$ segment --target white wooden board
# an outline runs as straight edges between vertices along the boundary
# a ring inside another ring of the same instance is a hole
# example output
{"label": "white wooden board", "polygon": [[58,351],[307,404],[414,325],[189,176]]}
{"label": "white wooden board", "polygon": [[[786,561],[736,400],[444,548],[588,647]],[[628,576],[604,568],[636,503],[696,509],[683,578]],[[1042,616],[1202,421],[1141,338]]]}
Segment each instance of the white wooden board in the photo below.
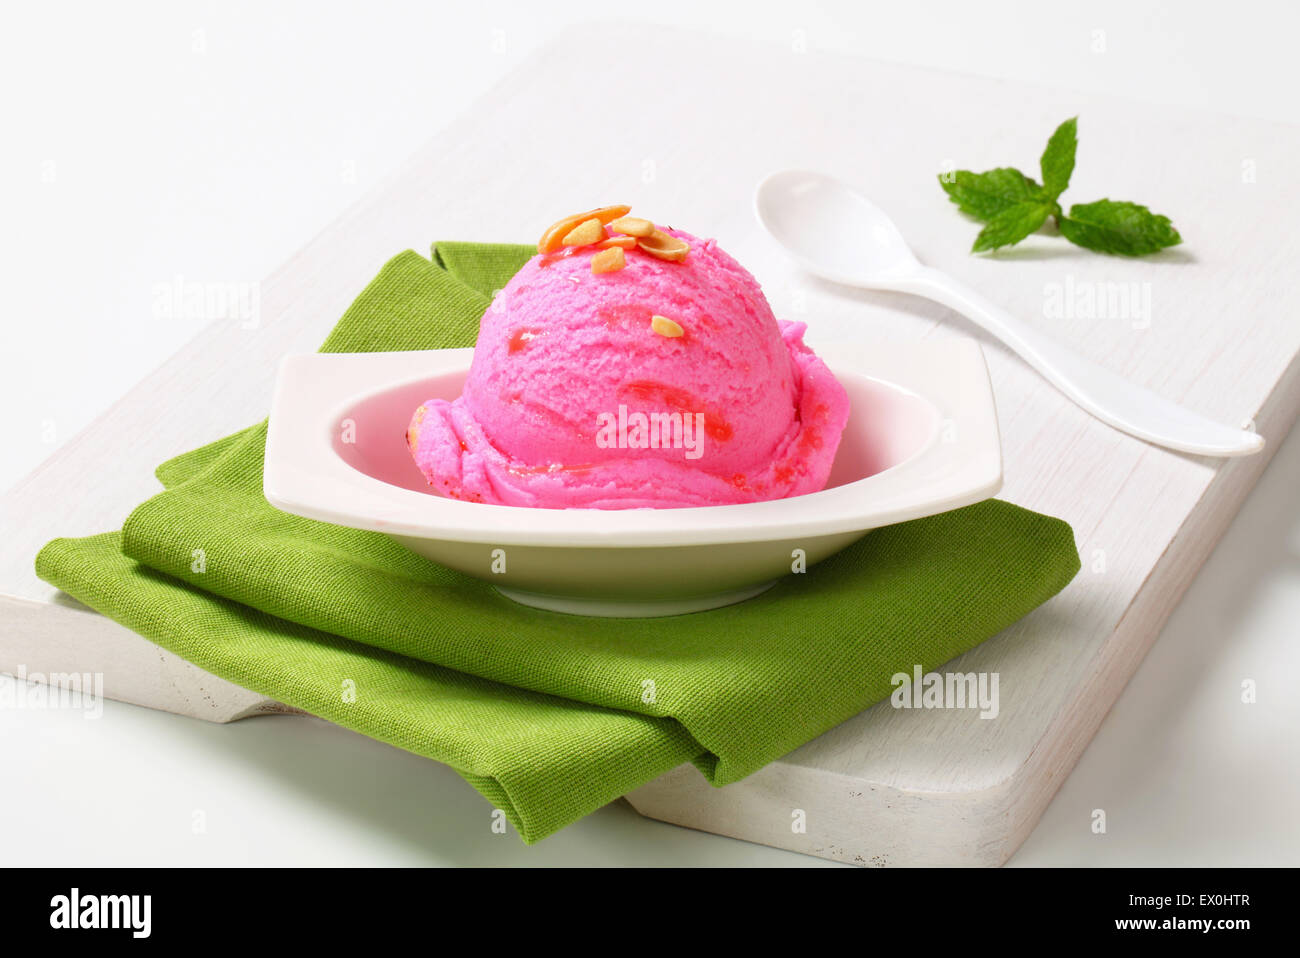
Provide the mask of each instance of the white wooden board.
{"label": "white wooden board", "polygon": [[[924,261],[949,270],[1088,356],[1188,407],[1227,422],[1254,420],[1274,449],[1300,409],[1300,296],[1289,274],[1298,258],[1300,132],[1290,127],[1150,107],[1128,102],[641,27],[601,26],[570,34],[518,71],[262,284],[260,322],[215,324],[3,498],[4,555],[0,568],[0,672],[103,672],[108,696],[222,722],[283,707],[207,675],[58,594],[33,576],[31,558],[45,539],[116,528],[132,506],[156,490],[155,463],[264,416],[276,361],[286,352],[311,350],[388,256],[441,238],[528,241],[560,213],[618,200],[659,221],[716,237],[760,278],[779,316],[810,322],[810,343],[854,335],[876,339],[979,334],[950,312],[917,299],[846,291],[809,279],[784,261],[752,220],[749,193],[764,173],[791,165],[821,169],[859,185],[895,218]],[[1000,346],[983,337],[1003,427],[1007,499],[1072,522],[1085,569],[1064,593],[1011,629],[944,668],[1000,674],[1000,714],[984,721],[974,711],[870,709],[738,784],[711,790],[691,767],[680,768],[628,796],[644,815],[858,864],[998,864],[1007,858],[1032,827],[1266,463],[1267,455],[1224,463],[1168,453],[1112,432],[1066,402]],[[993,258],[966,253],[976,229],[948,205],[934,179],[949,163],[976,169],[1012,163],[1032,171],[1046,136],[1062,118],[1080,114],[1081,153],[1068,199],[1130,198],[1172,215],[1187,245],[1136,263],[1084,253],[1043,235]],[[672,84],[649,84],[628,62],[653,62]],[[794,809],[806,812],[807,832],[791,830]],[[1119,310],[1126,292],[1137,312]]]}

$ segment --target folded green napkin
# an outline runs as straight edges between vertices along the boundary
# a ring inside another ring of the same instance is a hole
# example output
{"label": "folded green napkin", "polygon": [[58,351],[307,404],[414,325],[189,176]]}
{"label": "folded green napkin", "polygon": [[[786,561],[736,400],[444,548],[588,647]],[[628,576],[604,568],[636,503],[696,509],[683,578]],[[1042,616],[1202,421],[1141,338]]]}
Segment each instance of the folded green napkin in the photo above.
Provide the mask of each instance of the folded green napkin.
{"label": "folded green napkin", "polygon": [[[376,533],[332,526],[277,511],[261,495],[265,422],[169,461],[157,470],[166,490],[134,510],[121,533],[52,541],[36,557],[39,576],[170,651],[225,679],[383,741],[449,764],[506,814],[526,842],[534,842],[687,760],[716,785],[734,782],[890,694],[893,674],[935,667],[1003,629],[1066,586],[1080,566],[1068,525],[997,500],[878,530],[834,557],[742,604],[681,617],[637,620],[576,617],[518,606],[484,583],[430,563]],[[432,262],[409,250],[391,260],[352,305],[322,346],[325,351],[403,350],[469,346],[492,291],[502,286],[531,253],[523,246],[439,243]]]}

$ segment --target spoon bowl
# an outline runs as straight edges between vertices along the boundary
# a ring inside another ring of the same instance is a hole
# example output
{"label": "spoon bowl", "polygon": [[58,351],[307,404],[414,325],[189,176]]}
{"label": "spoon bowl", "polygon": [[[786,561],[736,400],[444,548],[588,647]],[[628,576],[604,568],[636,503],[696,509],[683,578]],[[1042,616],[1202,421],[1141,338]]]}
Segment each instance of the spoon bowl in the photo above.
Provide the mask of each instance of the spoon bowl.
{"label": "spoon bowl", "polygon": [[755,207],[760,222],[794,260],[810,272],[845,285],[873,285],[876,279],[921,265],[895,225],[871,200],[842,182],[815,172],[790,170],[777,173],[765,179],[756,192]]}

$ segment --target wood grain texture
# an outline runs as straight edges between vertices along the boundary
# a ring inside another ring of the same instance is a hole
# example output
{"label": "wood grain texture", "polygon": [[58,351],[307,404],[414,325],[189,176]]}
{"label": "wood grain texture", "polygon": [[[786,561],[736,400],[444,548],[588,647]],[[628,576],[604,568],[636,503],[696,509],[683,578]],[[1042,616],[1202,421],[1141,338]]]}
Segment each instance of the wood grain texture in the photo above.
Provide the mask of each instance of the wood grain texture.
{"label": "wood grain texture", "polygon": [[[275,364],[285,352],[311,350],[388,256],[442,238],[527,241],[563,212],[619,201],[660,222],[714,236],[761,280],[779,317],[808,321],[810,344],[851,336],[891,339],[973,335],[984,344],[1000,413],[1006,470],[1003,498],[1070,521],[1085,565],[1078,579],[1055,600],[945,669],[1000,674],[1000,715],[983,721],[972,711],[870,709],[734,786],[711,790],[691,768],[679,769],[628,796],[648,816],[860,864],[995,864],[1005,860],[1036,821],[1264,466],[1268,455],[1224,463],[1152,448],[1089,419],[998,344],[943,308],[920,299],[839,289],[800,274],[760,232],[749,209],[752,188],[764,174],[783,167],[818,168],[859,186],[894,218],[923,261],[950,272],[1097,362],[1205,415],[1233,424],[1253,420],[1274,448],[1300,409],[1294,360],[1300,345],[1300,295],[1288,277],[1300,249],[1292,227],[1300,195],[1291,172],[1300,156],[1300,134],[1293,128],[825,55],[805,54],[667,31],[602,26],[572,33],[516,73],[263,283],[257,328],[212,326],[4,498],[1,509],[7,538],[0,578],[6,599],[0,669],[10,669],[62,641],[69,661],[112,646],[124,663],[157,661],[158,649],[94,615],[71,609],[31,573],[31,555],[51,536],[88,534],[118,525],[133,505],[158,489],[151,470],[158,461],[260,419],[267,408]],[[934,179],[939,170],[1015,164],[1031,172],[1049,131],[1075,113],[1081,117],[1079,159],[1067,202],[1132,198],[1172,217],[1187,245],[1138,261],[1091,255],[1043,233],[992,257],[967,255],[977,227],[951,208]],[[275,706],[163,656],[164,682],[149,684],[118,667],[107,694],[192,714],[227,718]],[[673,76],[676,95],[647,98],[642,80],[620,68],[628,56],[652,58]],[[807,833],[791,832],[791,810],[807,811]],[[199,682],[222,701],[216,708],[194,696]]]}

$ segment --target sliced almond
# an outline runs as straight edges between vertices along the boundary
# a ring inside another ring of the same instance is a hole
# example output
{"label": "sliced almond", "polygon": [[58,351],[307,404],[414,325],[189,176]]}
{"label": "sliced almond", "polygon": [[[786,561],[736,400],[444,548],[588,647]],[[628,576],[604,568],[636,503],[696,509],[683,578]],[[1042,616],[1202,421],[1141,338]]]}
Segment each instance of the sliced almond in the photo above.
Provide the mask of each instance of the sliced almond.
{"label": "sliced almond", "polygon": [[589,219],[595,218],[603,225],[630,212],[630,205],[615,205],[569,216],[557,221],[548,228],[538,242],[538,249],[540,253],[554,252],[561,247],[563,238],[575,227]]}
{"label": "sliced almond", "polygon": [[640,217],[624,216],[609,222],[610,228],[616,232],[636,237],[648,237],[655,231],[655,225],[649,220]]}
{"label": "sliced almond", "polygon": [[594,255],[591,262],[591,273],[600,274],[621,270],[625,265],[625,254],[623,248],[614,246],[603,250]]}
{"label": "sliced almond", "polygon": [[665,337],[674,338],[680,337],[684,335],[684,330],[682,326],[675,321],[661,315],[652,315],[651,322],[651,329],[656,333]]}
{"label": "sliced almond", "polygon": [[621,235],[617,236],[611,236],[596,244],[598,249],[607,249],[613,247],[617,247],[627,250],[636,248],[637,242],[637,238],[630,235]]}
{"label": "sliced almond", "polygon": [[565,247],[574,247],[590,245],[596,243],[605,238],[604,228],[598,218],[591,218],[576,226],[563,237],[561,245]]}
{"label": "sliced almond", "polygon": [[637,240],[639,248],[651,255],[664,260],[678,262],[685,259],[690,250],[689,246],[685,241],[656,229],[648,236]]}

